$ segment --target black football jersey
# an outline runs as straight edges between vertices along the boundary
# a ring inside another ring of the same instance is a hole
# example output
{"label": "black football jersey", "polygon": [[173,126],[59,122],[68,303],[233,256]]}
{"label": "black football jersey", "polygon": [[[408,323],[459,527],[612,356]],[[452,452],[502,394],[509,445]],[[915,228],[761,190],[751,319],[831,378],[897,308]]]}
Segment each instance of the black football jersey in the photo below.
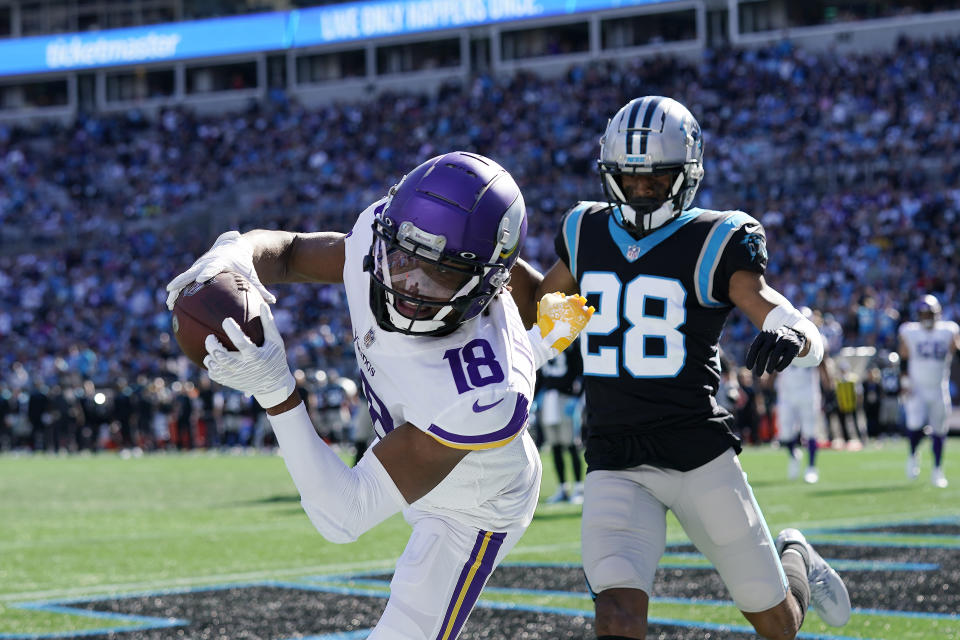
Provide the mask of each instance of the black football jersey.
{"label": "black football jersey", "polygon": [[548,389],[553,389],[565,394],[578,395],[582,373],[582,360],[579,343],[576,341],[554,358],[543,365],[538,371],[539,381],[539,388]]}
{"label": "black football jersey", "polygon": [[635,238],[618,223],[619,211],[599,202],[580,202],[565,215],[555,243],[557,253],[579,283],[580,292],[597,311],[580,337],[587,402],[587,460],[591,469],[614,469],[646,464],[686,470],[698,467],[733,445],[739,453],[739,441],[730,429],[731,415],[714,401],[720,379],[719,340],[726,319],[733,306],[728,296],[729,277],[739,269],[764,274],[767,260],[765,236],[761,225],[748,214],[738,211],[687,210],[676,219],[643,238]]}
{"label": "black football jersey", "polygon": [[901,390],[900,373],[898,367],[887,367],[881,370],[881,384],[884,394],[888,396],[899,396]]}
{"label": "black football jersey", "polygon": [[318,394],[319,398],[319,409],[327,410],[340,409],[345,400],[346,396],[344,389],[341,385],[334,382],[328,384],[321,388]]}

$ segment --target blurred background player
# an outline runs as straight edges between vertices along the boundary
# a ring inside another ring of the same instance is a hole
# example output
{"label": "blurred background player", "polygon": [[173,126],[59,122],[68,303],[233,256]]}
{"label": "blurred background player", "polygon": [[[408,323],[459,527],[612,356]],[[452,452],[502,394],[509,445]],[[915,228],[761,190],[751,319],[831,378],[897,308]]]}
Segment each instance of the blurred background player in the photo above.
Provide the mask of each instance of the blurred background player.
{"label": "blurred background player", "polygon": [[323,376],[318,370],[317,377],[318,382],[322,381],[316,391],[316,414],[319,418],[318,429],[322,437],[333,443],[344,443],[344,430],[350,423],[350,410],[347,391],[339,374],[335,369],[329,369]]}
{"label": "blurred background player", "polygon": [[[558,480],[558,490],[546,502],[551,503],[565,502],[582,503],[583,473],[575,426],[577,414],[580,410],[580,396],[582,389],[582,358],[578,341],[542,367],[539,372],[541,391],[539,401],[539,425],[543,433],[543,443],[550,448]],[[566,471],[565,456],[570,458],[571,474],[569,482]]]}
{"label": "blurred background player", "polygon": [[845,448],[852,451],[861,450],[866,436],[859,419],[859,411],[861,403],[861,388],[859,379],[847,360],[839,359],[837,369],[838,373],[835,379],[836,399],[836,410]]}
{"label": "blurred background player", "polygon": [[883,398],[883,392],[881,370],[878,362],[873,361],[868,364],[861,387],[863,410],[866,428],[866,434],[869,440],[878,446],[882,433],[880,418],[881,406]]}
{"label": "blurred background player", "polygon": [[931,483],[938,488],[945,488],[948,483],[942,468],[944,449],[947,433],[947,419],[952,411],[949,390],[950,368],[954,355],[960,347],[960,329],[956,322],[941,320],[941,306],[936,296],[927,294],[919,302],[917,308],[918,321],[903,323],[899,329],[899,354],[906,363],[907,374],[906,425],[908,431],[909,451],[905,473],[911,479],[915,479],[920,473],[917,449],[925,427],[930,426],[934,465],[931,474]]}
{"label": "blurred background player", "polygon": [[901,372],[900,355],[895,351],[891,351],[880,365],[880,372],[882,393],[879,416],[880,430],[882,434],[895,435],[901,432],[903,420],[903,410],[901,402],[902,391],[901,386]]}
{"label": "blurred background player", "polygon": [[[799,474],[799,463],[802,455],[799,447],[805,444],[807,452],[807,465],[803,478],[806,483],[817,483],[819,476],[815,463],[818,444],[817,437],[819,418],[822,412],[821,391],[821,374],[823,362],[816,367],[802,367],[790,366],[776,374],[775,381],[777,417],[779,428],[779,441],[788,453],[788,479],[796,479]],[[813,315],[808,306],[798,309],[804,317],[810,319]]]}
{"label": "blurred background player", "polygon": [[826,438],[830,440],[832,448],[857,450],[862,444],[858,436],[857,408],[859,401],[859,382],[846,359],[837,357],[827,353],[824,357],[821,382],[823,415]]}
{"label": "blurred background player", "polygon": [[735,362],[721,349],[719,353],[719,357],[721,377],[718,388],[717,399],[717,403],[733,415],[741,405],[742,393],[737,376],[737,368]]}
{"label": "blurred background player", "polygon": [[352,438],[354,446],[354,466],[358,463],[368,448],[371,441],[375,436],[367,399],[363,394],[361,385],[357,385],[353,403],[351,421]]}
{"label": "blurred background player", "polygon": [[761,431],[761,423],[767,413],[765,401],[765,395],[761,390],[750,369],[740,366],[736,372],[736,385],[739,390],[739,397],[734,414],[737,433],[743,443],[750,444],[762,444]]}

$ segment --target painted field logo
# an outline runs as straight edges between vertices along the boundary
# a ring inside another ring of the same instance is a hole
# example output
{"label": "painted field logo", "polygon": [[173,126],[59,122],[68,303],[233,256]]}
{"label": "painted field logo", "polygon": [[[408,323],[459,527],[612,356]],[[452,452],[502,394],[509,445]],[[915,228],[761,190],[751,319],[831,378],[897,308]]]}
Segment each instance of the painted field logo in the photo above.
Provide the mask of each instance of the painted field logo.
{"label": "painted field logo", "polygon": [[[392,575],[388,572],[369,572],[340,575],[309,576],[290,581],[272,581],[105,597],[12,604],[8,607],[35,612],[40,616],[63,615],[62,628],[24,634],[0,633],[0,639],[29,638],[33,639],[83,637],[87,640],[175,640],[206,637],[281,640],[306,637],[312,640],[359,640],[367,637],[383,611]],[[799,637],[810,638],[891,640],[899,637],[920,640],[960,638],[960,521],[944,520],[866,526],[854,529],[809,531],[809,538],[846,580],[855,610],[850,624],[840,629],[826,628],[814,613],[809,614]],[[592,601],[586,590],[581,568],[574,564],[506,563],[495,572],[458,640],[594,638]],[[664,640],[755,640],[755,633],[737,611],[716,572],[690,544],[669,545],[657,572],[650,608],[649,637]]]}

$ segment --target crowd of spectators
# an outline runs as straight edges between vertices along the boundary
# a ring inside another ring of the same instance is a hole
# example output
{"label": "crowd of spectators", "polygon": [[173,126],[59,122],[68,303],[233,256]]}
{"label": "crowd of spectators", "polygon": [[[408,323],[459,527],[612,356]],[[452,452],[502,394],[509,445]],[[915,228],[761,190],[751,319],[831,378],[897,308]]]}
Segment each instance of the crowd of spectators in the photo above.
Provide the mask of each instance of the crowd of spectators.
{"label": "crowd of spectators", "polygon": [[[957,284],[960,260],[954,241],[960,229],[960,39],[934,41],[902,41],[895,51],[862,55],[808,52],[786,43],[758,50],[711,50],[695,63],[673,58],[580,64],[558,79],[523,72],[507,77],[478,76],[428,94],[393,95],[356,103],[309,108],[277,95],[240,113],[204,117],[173,107],[150,119],[135,111],[121,116],[88,116],[68,126],[48,123],[30,131],[0,124],[0,413],[29,416],[29,397],[37,390],[74,399],[174,393],[174,385],[196,404],[203,376],[180,355],[171,337],[163,286],[227,228],[348,229],[356,214],[423,159],[453,149],[471,149],[495,158],[515,175],[525,194],[531,226],[523,257],[544,270],[553,261],[553,239],[561,214],[578,199],[602,199],[595,167],[599,137],[610,114],[630,98],[646,94],[671,95],[690,107],[704,129],[706,177],[696,204],[706,208],[745,210],[765,224],[771,258],[768,280],[795,302],[820,310],[831,349],[862,343],[892,349],[897,323],[912,316],[911,304],[925,292],[939,295],[947,318],[960,318]],[[296,368],[355,376],[349,321],[340,287],[277,286],[277,319]],[[739,360],[755,330],[737,313],[723,335],[726,353]],[[173,420],[173,403],[156,402]],[[0,447],[14,442],[9,429]]]}

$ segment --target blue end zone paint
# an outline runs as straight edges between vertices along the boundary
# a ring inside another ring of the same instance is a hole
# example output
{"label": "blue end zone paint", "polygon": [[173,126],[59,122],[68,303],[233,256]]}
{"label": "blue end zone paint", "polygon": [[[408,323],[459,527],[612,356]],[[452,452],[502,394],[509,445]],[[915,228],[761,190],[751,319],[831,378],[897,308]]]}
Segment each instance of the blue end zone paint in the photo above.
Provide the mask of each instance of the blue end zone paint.
{"label": "blue end zone paint", "polygon": [[846,560],[833,559],[828,562],[833,568],[845,571],[916,571],[920,572],[935,571],[940,570],[940,565],[935,563],[918,563],[896,562],[872,561]]}
{"label": "blue end zone paint", "polygon": [[[317,584],[301,586],[301,588],[321,592],[326,592],[352,596],[388,597],[389,581],[364,579],[352,581],[362,586],[353,587]],[[481,598],[476,607],[481,608],[511,610],[593,617],[592,607],[585,609],[574,607],[551,607],[492,601]],[[547,595],[579,599],[590,604],[590,595],[584,592],[492,587],[487,585],[482,593],[487,594],[531,596],[535,597]],[[908,618],[933,619],[948,621],[960,620],[960,615],[890,610],[853,608],[855,614]],[[664,598],[652,597],[651,603],[690,605],[709,607],[735,607],[733,601],[684,598]],[[753,632],[749,629],[726,625],[717,625],[696,621],[686,621],[682,624],[666,619],[657,619],[663,624],[673,624],[686,627],[723,630],[742,630]],[[801,634],[797,637],[829,639],[848,639],[854,637],[841,635],[831,636]],[[270,586],[293,588],[299,588],[296,583],[270,583]],[[547,563],[538,563],[534,566],[545,567],[557,566]],[[323,580],[326,578],[318,575],[310,580]],[[856,635],[857,640],[871,640]],[[504,567],[515,566],[505,562]],[[342,577],[337,581],[351,579]],[[653,623],[656,618],[649,618]]]}
{"label": "blue end zone paint", "polygon": [[[947,539],[957,540],[955,536],[946,535],[930,536],[926,537],[942,539],[935,542],[925,542],[916,540],[925,536],[921,534],[892,534],[863,532],[852,535],[848,535],[843,539],[815,535],[807,538],[813,545],[852,546],[879,548],[887,548],[891,547],[906,548],[955,549],[960,549],[960,541],[952,542],[947,542]],[[864,539],[868,536],[870,538],[887,538],[887,540],[881,541],[874,539]],[[826,534],[832,536],[837,534]]]}
{"label": "blue end zone paint", "polygon": [[[908,548],[960,549],[960,540],[948,534],[909,534],[862,532],[845,533],[835,530],[821,532],[817,530],[809,534],[805,533],[808,541],[815,546],[819,545],[842,546],[856,546],[872,548],[887,548],[891,547]],[[690,547],[690,542],[675,542],[666,544],[668,549],[678,547]],[[925,537],[937,540],[936,542],[924,542],[920,539]],[[886,538],[889,540],[881,541],[875,538]]]}
{"label": "blue end zone paint", "polygon": [[[190,625],[188,620],[163,618],[87,610],[72,605],[101,601],[257,587],[271,587],[364,597],[385,598],[389,597],[389,581],[373,577],[391,574],[391,570],[371,570],[357,573],[309,576],[293,581],[266,581],[94,596],[64,600],[11,603],[10,607],[41,612],[78,616],[113,622],[114,624],[86,630],[45,633],[11,634],[0,633],[0,640],[42,640],[140,631]],[[846,529],[824,529],[809,531],[812,542],[838,546],[960,548],[960,543],[917,543],[917,538],[950,539],[948,535],[871,532],[866,529],[923,524],[960,524],[959,518],[939,518],[921,521],[864,524]],[[488,587],[483,592],[490,595],[550,596],[567,597],[584,603],[583,607],[551,607],[491,601],[483,598],[476,605],[481,608],[594,618],[589,593]],[[832,564],[843,570],[868,571],[935,571],[940,565],[929,563],[842,560],[831,560]],[[960,615],[863,608],[853,610],[856,615],[951,621],[960,620]],[[753,633],[749,626],[728,625],[670,618],[650,617],[649,623],[695,629]],[[660,566],[667,568],[709,569],[711,565],[692,562],[703,557],[697,552],[670,552]],[[723,607],[735,606],[729,601],[654,597],[652,603]],[[364,630],[309,636],[303,640],[364,640],[373,630]],[[552,567],[568,569],[581,567],[575,563],[505,563],[504,567]],[[797,638],[828,640],[853,640],[853,636],[801,633]],[[689,547],[689,543],[670,543],[667,547]],[[889,543],[861,538],[890,538]],[[857,636],[856,640],[872,640]]]}
{"label": "blue end zone paint", "polygon": [[[863,571],[935,571],[940,569],[940,565],[935,563],[920,563],[881,561],[867,561],[843,559],[826,558],[830,565],[837,569]],[[705,560],[704,556],[697,552],[670,552],[665,555],[666,560],[661,560],[657,567],[664,568],[695,569],[713,568],[711,564],[702,562],[692,562],[696,559]],[[849,543],[823,542],[823,544],[836,545]],[[689,558],[691,562],[684,562],[682,558]],[[862,546],[872,546],[867,543]],[[676,558],[681,560],[672,560]]]}
{"label": "blue end zone paint", "polygon": [[897,527],[947,524],[960,525],[960,517],[954,516],[940,516],[938,517],[925,518],[906,521],[885,521],[862,524],[839,528],[820,528],[815,531],[824,532],[847,533],[853,532],[881,527],[889,527],[893,528]]}
{"label": "blue end zone paint", "polygon": [[[138,631],[188,625],[189,621],[173,618],[164,618],[95,611],[68,606],[61,601],[54,602],[41,602],[14,604],[9,606],[15,608],[61,614],[113,621],[119,625],[77,631],[37,634],[10,634],[0,633],[0,639],[12,639],[25,640],[30,639],[63,638],[98,635],[131,631]],[[82,602],[94,601],[90,599]]]}

